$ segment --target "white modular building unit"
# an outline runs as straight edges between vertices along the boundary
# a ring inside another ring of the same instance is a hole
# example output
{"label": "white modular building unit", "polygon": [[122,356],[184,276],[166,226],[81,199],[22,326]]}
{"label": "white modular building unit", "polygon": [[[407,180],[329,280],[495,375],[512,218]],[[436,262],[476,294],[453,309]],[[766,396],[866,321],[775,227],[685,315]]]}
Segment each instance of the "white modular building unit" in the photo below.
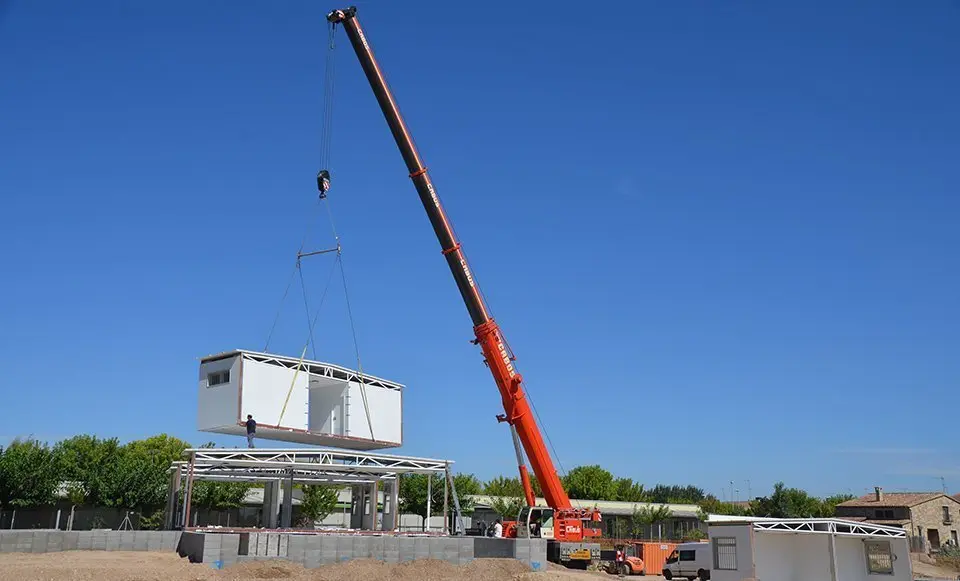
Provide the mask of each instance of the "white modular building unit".
{"label": "white modular building unit", "polygon": [[327,363],[244,350],[235,350],[201,358],[198,382],[198,430],[244,437],[247,414],[252,415],[257,424],[256,438],[360,450],[372,450],[402,446],[402,395],[404,385]]}
{"label": "white modular building unit", "polygon": [[785,519],[734,517],[719,520],[712,516],[708,524],[713,563],[709,575],[710,581],[793,581],[797,580],[836,581],[909,581],[913,580],[908,541],[905,529],[837,519]]}

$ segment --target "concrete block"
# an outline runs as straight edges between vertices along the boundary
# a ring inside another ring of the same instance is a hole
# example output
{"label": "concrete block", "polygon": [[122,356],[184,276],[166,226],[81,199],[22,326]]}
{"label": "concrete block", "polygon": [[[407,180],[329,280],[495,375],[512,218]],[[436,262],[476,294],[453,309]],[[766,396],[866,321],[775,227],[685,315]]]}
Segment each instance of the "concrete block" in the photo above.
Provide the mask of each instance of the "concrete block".
{"label": "concrete block", "polygon": [[43,553],[47,552],[47,548],[48,532],[32,532],[32,541],[30,549],[30,553]]}
{"label": "concrete block", "polygon": [[163,550],[163,540],[165,532],[155,532],[147,536],[146,537],[146,544],[145,551],[156,552]]}
{"label": "concrete block", "polygon": [[375,560],[383,561],[384,557],[384,538],[379,536],[368,538],[369,544],[369,548],[368,557]]}
{"label": "concrete block", "polygon": [[398,538],[399,550],[399,557],[401,562],[411,561],[416,558],[415,538],[403,537]]}
{"label": "concrete block", "polygon": [[121,550],[128,551],[133,550],[134,548],[135,531],[120,531],[119,534],[120,542],[119,540]]}
{"label": "concrete block", "polygon": [[337,562],[337,558],[338,538],[334,536],[324,536],[319,537],[320,543],[320,564],[329,564]]}
{"label": "concrete block", "polygon": [[79,542],[80,534],[78,531],[68,531],[63,533],[63,551],[72,551],[77,550],[79,546]]}
{"label": "concrete block", "polygon": [[91,531],[79,531],[75,533],[77,534],[78,540],[77,550],[93,550],[93,543],[94,533]]}
{"label": "concrete block", "polygon": [[438,539],[442,545],[443,549],[443,559],[448,562],[454,564],[459,564],[459,539],[455,538],[443,538]]}
{"label": "concrete block", "polygon": [[307,537],[303,535],[288,535],[287,554],[288,559],[294,562],[303,562],[307,551]]}
{"label": "concrete block", "polygon": [[508,539],[483,537],[478,537],[473,540],[474,558],[514,558],[515,554],[515,549],[512,541]]}
{"label": "concrete block", "polygon": [[133,536],[133,550],[138,551],[146,551],[148,547],[148,542],[150,537],[156,534],[154,531],[134,531]]}
{"label": "concrete block", "polygon": [[361,536],[357,536],[353,538],[353,553],[352,558],[357,559],[369,558],[371,538]]}
{"label": "concrete block", "polygon": [[354,547],[353,543],[354,539],[352,536],[337,536],[337,561],[341,561],[352,560],[354,557]]}
{"label": "concrete block", "polygon": [[163,531],[161,534],[161,550],[166,551],[174,551],[178,545],[181,535],[181,531]]}
{"label": "concrete block", "polygon": [[431,556],[431,538],[416,537],[414,540],[415,544],[414,558],[418,560],[432,557]]}
{"label": "concrete block", "polygon": [[15,552],[32,552],[33,542],[33,531],[18,531],[15,535]]}
{"label": "concrete block", "polygon": [[5,532],[0,534],[0,552],[6,553],[10,552],[14,552],[17,545],[17,537],[15,533]]}
{"label": "concrete block", "polygon": [[287,557],[288,553],[288,549],[289,539],[291,535],[287,534],[279,534],[278,545],[278,556],[283,557]]}
{"label": "concrete block", "polygon": [[474,538],[457,538],[458,548],[458,564],[463,565],[471,562],[474,558]]}
{"label": "concrete block", "polygon": [[394,564],[400,562],[400,539],[396,537],[391,536],[382,538],[383,544],[383,561],[387,563]]}
{"label": "concrete block", "polygon": [[[305,553],[310,552],[320,552],[322,547],[324,537],[320,535],[306,535],[298,537],[303,540],[303,549]],[[291,540],[291,544],[288,550],[292,552],[293,548],[292,539]]]}
{"label": "concrete block", "polygon": [[107,536],[106,531],[92,531],[92,540],[91,550],[106,550],[107,540]]}
{"label": "concrete block", "polygon": [[221,554],[225,557],[233,558],[233,561],[239,555],[240,535],[238,534],[223,534],[221,541]]}
{"label": "concrete block", "polygon": [[47,539],[47,552],[62,552],[64,543],[64,531],[49,531]]}
{"label": "concrete block", "polygon": [[116,531],[107,531],[104,533],[105,537],[105,550],[110,551],[115,551],[120,549],[121,541],[121,536],[120,532]]}
{"label": "concrete block", "polygon": [[256,551],[252,554],[255,556],[266,556],[268,552],[268,541],[269,533],[257,533],[256,544]]}
{"label": "concrete block", "polygon": [[536,571],[546,570],[547,566],[547,541],[543,539],[533,539],[531,541],[529,565]]}

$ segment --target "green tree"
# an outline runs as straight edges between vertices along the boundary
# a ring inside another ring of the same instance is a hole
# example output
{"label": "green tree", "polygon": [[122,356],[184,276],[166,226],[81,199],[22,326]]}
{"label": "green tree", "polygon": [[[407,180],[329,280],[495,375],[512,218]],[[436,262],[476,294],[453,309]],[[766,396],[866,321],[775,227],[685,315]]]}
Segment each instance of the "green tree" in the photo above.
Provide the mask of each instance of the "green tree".
{"label": "green tree", "polygon": [[646,499],[646,492],[643,485],[639,483],[635,483],[631,478],[616,478],[614,482],[614,500],[625,502],[644,502]]}
{"label": "green tree", "polygon": [[819,515],[822,507],[820,500],[809,495],[803,490],[795,488],[786,488],[783,482],[777,482],[771,495],[767,497],[761,497],[750,502],[750,511],[755,516],[781,518],[807,518]]}
{"label": "green tree", "polygon": [[238,508],[242,506],[249,490],[252,488],[252,484],[247,482],[195,481],[191,495],[191,502],[193,506],[212,510],[224,510],[232,508]]}
{"label": "green tree", "polygon": [[616,494],[613,474],[597,465],[577,466],[569,471],[563,481],[564,487],[571,498],[587,500],[612,500]]}
{"label": "green tree", "polygon": [[45,443],[41,443],[35,439],[22,440],[18,438],[11,442],[9,446],[0,451],[0,505],[7,507],[35,507],[53,504],[56,500],[58,489],[61,483],[61,469],[53,450]]}
{"label": "green tree", "polygon": [[132,441],[121,447],[107,497],[109,506],[138,510],[144,513],[161,508],[165,505],[169,480],[168,469],[173,461],[182,459],[183,451],[189,447],[188,443],[166,434],[162,434],[141,440]]}
{"label": "green tree", "polygon": [[669,507],[661,505],[653,505],[639,506],[635,505],[632,514],[627,522],[629,527],[629,535],[633,538],[640,538],[645,530],[645,527],[662,522],[672,517],[674,514]]}
{"label": "green tree", "polygon": [[311,527],[317,521],[322,520],[335,511],[339,498],[340,487],[325,485],[302,485],[301,514],[301,526]]}
{"label": "green tree", "polygon": [[[423,474],[405,474],[400,477],[399,502],[400,512],[408,514],[418,514],[426,520],[428,476]],[[462,511],[467,514],[473,512],[475,502],[470,496],[480,494],[483,489],[483,483],[472,474],[455,474],[454,483]],[[444,479],[442,475],[433,474],[429,476],[431,489],[431,516],[442,516],[444,497]],[[453,509],[453,501],[451,497],[449,508]],[[423,526],[427,524],[425,520]]]}
{"label": "green tree", "polygon": [[702,488],[690,485],[685,486],[657,484],[655,487],[647,491],[647,498],[649,502],[659,503],[696,504],[705,498],[705,494]]}
{"label": "green tree", "polygon": [[[253,487],[253,483],[241,482],[195,481],[191,495],[191,504],[196,507],[211,510],[222,510],[242,507],[249,490]],[[209,442],[200,446],[200,448],[210,449],[216,447],[215,443]]]}
{"label": "green tree", "polygon": [[821,499],[819,511],[816,516],[823,518],[833,518],[836,514],[836,508],[838,504],[845,502],[849,500],[853,500],[856,496],[849,494],[838,494]]}
{"label": "green tree", "polygon": [[744,516],[750,513],[749,509],[743,505],[721,501],[711,494],[707,496],[698,503],[699,508],[698,517],[702,522],[707,522],[709,514]]}
{"label": "green tree", "polygon": [[502,476],[498,476],[484,483],[483,490],[483,494],[494,496],[524,498],[524,492],[521,484],[519,478],[510,478]]}
{"label": "green tree", "polygon": [[485,483],[483,493],[492,497],[491,508],[498,514],[507,519],[515,518],[526,504],[525,494],[519,478],[508,478],[501,475]]}
{"label": "green tree", "polygon": [[61,468],[68,497],[74,505],[109,505],[107,495],[118,458],[120,446],[116,438],[100,439],[92,435],[79,435],[59,441],[54,448],[54,453]]}
{"label": "green tree", "polygon": [[[484,483],[472,474],[458,474],[454,474],[454,486],[456,490],[461,509],[464,514],[469,514],[473,512],[475,507],[475,502],[473,497],[482,493],[484,489]],[[442,489],[440,501],[442,504]]]}

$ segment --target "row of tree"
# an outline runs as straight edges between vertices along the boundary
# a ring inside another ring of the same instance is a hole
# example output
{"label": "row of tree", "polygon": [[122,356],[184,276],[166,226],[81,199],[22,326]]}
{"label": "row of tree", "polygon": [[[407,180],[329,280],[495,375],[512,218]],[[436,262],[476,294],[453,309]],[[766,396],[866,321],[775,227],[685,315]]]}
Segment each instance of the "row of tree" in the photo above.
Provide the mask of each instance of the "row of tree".
{"label": "row of tree", "polygon": [[[701,519],[706,520],[706,514],[743,515],[783,518],[833,517],[838,504],[855,497],[851,495],[835,495],[823,498],[815,497],[798,488],[787,488],[782,482],[778,482],[769,496],[758,497],[745,503],[723,502],[699,487],[659,484],[649,489],[629,478],[619,477],[597,465],[576,467],[568,472],[562,480],[570,498],[652,504],[691,504],[699,506]],[[522,486],[518,478],[501,477],[486,482],[483,488],[483,494],[499,497],[494,503],[494,509],[501,514],[515,514],[524,503]],[[652,524],[670,517],[666,508],[642,506],[635,508],[631,523],[637,527]],[[540,488],[534,477],[532,484],[536,495],[542,495]]]}
{"label": "row of tree", "polygon": [[[16,440],[0,451],[0,506],[13,508],[52,505],[64,496],[74,505],[113,507],[137,511],[156,520],[166,503],[169,465],[182,457],[190,443],[165,434],[156,436],[121,444],[116,438],[103,439],[90,435],[80,435],[60,441],[51,447],[34,439]],[[778,482],[770,496],[755,499],[748,504],[724,503],[695,486],[657,485],[649,489],[629,478],[617,477],[597,464],[572,468],[562,480],[571,498],[659,504],[697,504],[704,514],[744,514],[779,517],[827,517],[833,515],[836,504],[852,497],[836,496],[820,499]],[[456,474],[453,482],[463,510],[468,513],[473,509],[472,497],[483,494],[495,497],[493,509],[503,515],[516,515],[524,503],[523,490],[518,478],[500,476],[484,482],[471,474]],[[439,515],[444,501],[444,484],[442,476],[434,475],[429,487],[427,475],[411,474],[401,478],[399,496],[401,513],[427,515],[428,495],[435,514]],[[196,482],[191,502],[195,507],[218,510],[240,507],[253,484],[224,482]],[[321,486],[305,486],[299,513],[307,520],[321,519],[336,510],[339,488]],[[665,509],[638,507],[633,520],[639,526],[670,518]],[[531,478],[535,494],[541,496],[542,492],[536,478]],[[201,447],[214,447],[210,442]]]}

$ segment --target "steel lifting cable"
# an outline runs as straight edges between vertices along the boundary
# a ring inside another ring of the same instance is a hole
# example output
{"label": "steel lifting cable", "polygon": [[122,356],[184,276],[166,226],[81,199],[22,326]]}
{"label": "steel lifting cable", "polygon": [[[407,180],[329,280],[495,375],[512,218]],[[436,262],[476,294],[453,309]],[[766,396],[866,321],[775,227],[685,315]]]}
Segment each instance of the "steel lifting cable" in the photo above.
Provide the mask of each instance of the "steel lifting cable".
{"label": "steel lifting cable", "polygon": [[[333,98],[335,77],[334,70],[335,29],[336,24],[331,23],[328,27],[329,32],[325,68],[323,113],[321,121],[320,156],[321,168],[329,167],[332,119],[333,115]],[[287,285],[278,307],[264,346],[263,351],[268,352],[270,344],[281,314],[283,306],[293,283],[294,278],[299,274],[300,282],[304,300],[307,321],[310,332],[310,341],[313,346],[313,355],[316,359],[316,352],[315,341],[313,337],[311,321],[306,289],[301,268],[301,259],[313,222],[308,220],[304,235],[298,250],[297,257]],[[325,196],[321,195],[317,205],[321,204]],[[339,240],[338,242],[338,256],[339,254]]]}
{"label": "steel lifting cable", "polygon": [[[365,382],[356,327],[352,311],[349,295],[348,286],[343,265],[342,254],[338,251],[338,262],[343,288],[348,317],[350,324],[356,359],[357,359],[357,368],[360,384],[361,396],[370,433],[371,440],[376,441],[371,418],[365,386]],[[328,201],[326,207],[331,227],[337,240],[338,250],[340,247],[339,239],[337,232],[330,203]]]}
{"label": "steel lifting cable", "polygon": [[[300,261],[299,256],[302,252],[308,239],[314,221],[308,219],[298,252],[298,257],[290,274],[287,286],[282,297],[279,305],[272,325],[266,339],[263,351],[268,352],[270,342],[279,320],[283,305],[287,297],[295,276],[300,266]],[[320,205],[320,199],[316,204]]]}
{"label": "steel lifting cable", "polygon": [[287,407],[300,370],[308,347],[313,343],[315,352],[315,342],[313,339],[313,329],[317,321],[330,285],[336,265],[339,260],[338,256],[328,275],[325,286],[320,298],[320,302],[312,322],[308,319],[309,326],[310,326],[308,338],[305,343],[288,391],[285,398],[277,424],[280,427]]}

